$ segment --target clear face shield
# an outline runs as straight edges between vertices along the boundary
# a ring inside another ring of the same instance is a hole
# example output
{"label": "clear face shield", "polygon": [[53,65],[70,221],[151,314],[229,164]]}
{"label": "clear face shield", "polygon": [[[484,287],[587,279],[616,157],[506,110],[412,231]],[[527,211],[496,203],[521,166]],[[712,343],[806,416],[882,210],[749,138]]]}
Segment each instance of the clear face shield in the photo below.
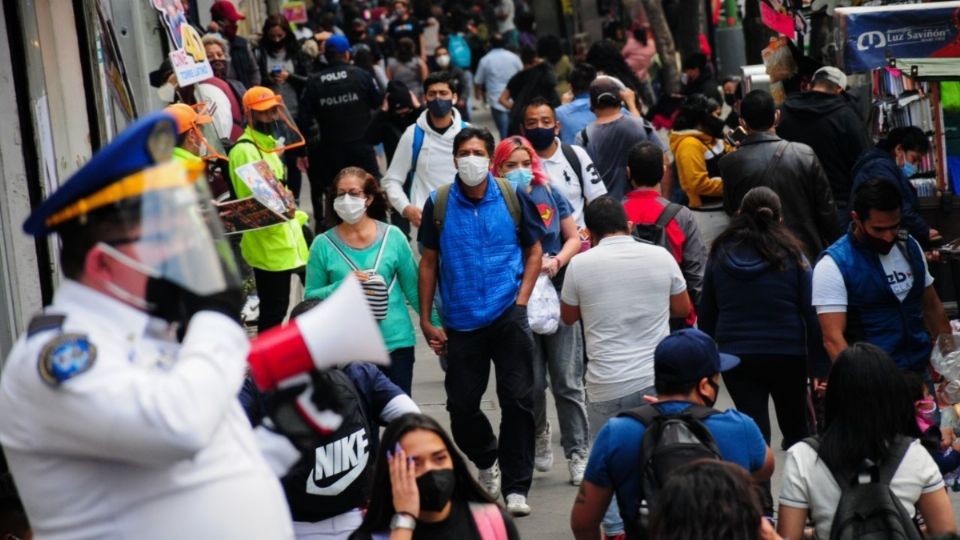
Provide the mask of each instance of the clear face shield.
{"label": "clear face shield", "polygon": [[[217,130],[215,124],[211,121],[205,122],[198,122],[194,127],[195,135],[198,139],[198,150],[197,155],[206,161],[221,160],[227,160],[227,152],[222,141],[229,136],[229,132],[223,137]],[[200,117],[208,119],[212,117],[208,111],[209,107],[205,104],[199,104],[194,107]]]}
{"label": "clear face shield", "polygon": [[[149,278],[166,280],[197,295],[206,296],[241,287],[237,265],[214,207],[204,179],[202,165],[186,165],[176,161],[169,161],[131,176],[118,183],[118,189],[128,190],[128,195],[121,197],[139,201],[139,211],[124,212],[126,222],[119,225],[128,234],[100,245],[111,255]],[[140,191],[138,199],[134,199],[136,191]]]}
{"label": "clear face shield", "polygon": [[305,145],[305,139],[297,127],[288,110],[278,95],[273,106],[258,110],[258,106],[247,111],[247,122],[255,131],[271,137],[276,145],[266,149],[256,137],[254,142],[262,152],[282,152],[286,150],[297,148]]}

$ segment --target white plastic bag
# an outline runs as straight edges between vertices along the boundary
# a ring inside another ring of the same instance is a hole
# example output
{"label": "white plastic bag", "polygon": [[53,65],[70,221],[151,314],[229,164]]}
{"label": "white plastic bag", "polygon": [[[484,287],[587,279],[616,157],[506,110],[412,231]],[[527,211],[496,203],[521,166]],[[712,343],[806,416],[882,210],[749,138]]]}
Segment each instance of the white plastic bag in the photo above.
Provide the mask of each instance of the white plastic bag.
{"label": "white plastic bag", "polygon": [[560,305],[558,295],[550,278],[545,274],[540,274],[532,292],[527,309],[529,325],[532,331],[539,334],[552,334],[556,332],[560,321]]}

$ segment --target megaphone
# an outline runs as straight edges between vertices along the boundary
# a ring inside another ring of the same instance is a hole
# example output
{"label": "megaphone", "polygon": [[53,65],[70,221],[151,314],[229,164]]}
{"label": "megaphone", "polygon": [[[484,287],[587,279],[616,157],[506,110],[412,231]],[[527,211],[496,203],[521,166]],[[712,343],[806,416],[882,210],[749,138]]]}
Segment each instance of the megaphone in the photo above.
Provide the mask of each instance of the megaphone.
{"label": "megaphone", "polygon": [[248,360],[253,381],[263,391],[273,390],[282,381],[314,369],[324,369],[352,361],[359,361],[387,365],[390,361],[378,324],[370,310],[364,292],[357,278],[351,274],[341,284],[323,303],[302,314],[285,325],[269,329],[252,340]]}

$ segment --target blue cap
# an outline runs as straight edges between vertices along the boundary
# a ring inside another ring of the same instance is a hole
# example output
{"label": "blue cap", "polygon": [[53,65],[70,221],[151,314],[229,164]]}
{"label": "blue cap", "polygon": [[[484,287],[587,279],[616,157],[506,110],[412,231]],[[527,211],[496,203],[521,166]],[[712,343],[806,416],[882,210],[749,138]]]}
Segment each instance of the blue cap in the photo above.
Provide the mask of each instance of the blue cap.
{"label": "blue cap", "polygon": [[711,337],[698,329],[688,328],[674,332],[662,340],[655,349],[654,360],[655,382],[672,384],[683,383],[694,383],[705,377],[709,377],[737,366],[740,362],[739,358],[730,354],[720,353],[716,344]]}
{"label": "blue cap", "polygon": [[331,50],[339,54],[347,53],[352,51],[351,45],[346,37],[342,35],[336,34],[327,39],[324,43],[325,50]]}
{"label": "blue cap", "polygon": [[47,222],[53,215],[82,199],[130,175],[171,159],[176,140],[176,124],[172,115],[158,110],[141,118],[132,124],[98,152],[31,213],[22,226],[27,235],[44,236],[52,231]]}

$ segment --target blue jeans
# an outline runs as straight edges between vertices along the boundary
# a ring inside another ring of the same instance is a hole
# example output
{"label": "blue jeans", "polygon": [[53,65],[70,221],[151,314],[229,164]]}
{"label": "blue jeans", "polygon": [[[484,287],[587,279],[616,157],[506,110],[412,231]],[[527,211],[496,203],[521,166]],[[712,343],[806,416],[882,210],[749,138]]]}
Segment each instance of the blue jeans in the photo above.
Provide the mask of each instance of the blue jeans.
{"label": "blue jeans", "polygon": [[588,428],[583,381],[582,340],[579,321],[572,326],[565,325],[561,322],[556,332],[548,335],[533,334],[534,340],[534,359],[533,363],[534,385],[534,413],[537,434],[543,433],[547,428],[546,400],[547,378],[549,373],[550,388],[554,396],[561,435],[561,443],[566,458],[570,459],[575,452],[586,458],[588,447]]}
{"label": "blue jeans", "polygon": [[394,350],[389,353],[391,361],[390,366],[380,366],[381,371],[408,396],[412,396],[412,388],[413,368],[415,360],[415,352],[414,347],[403,347]]}
{"label": "blue jeans", "polygon": [[501,111],[491,105],[490,109],[493,120],[496,125],[499,134],[500,140],[505,139],[508,135],[510,116],[510,111]]}
{"label": "blue jeans", "polygon": [[[609,419],[615,416],[622,411],[638,407],[646,403],[643,397],[649,395],[656,395],[655,387],[651,386],[637,392],[608,401],[596,402],[587,401],[587,410],[591,436],[591,440],[595,439],[597,433]],[[608,536],[615,536],[624,532],[624,525],[619,510],[616,495],[614,495],[602,521],[602,530]]]}

